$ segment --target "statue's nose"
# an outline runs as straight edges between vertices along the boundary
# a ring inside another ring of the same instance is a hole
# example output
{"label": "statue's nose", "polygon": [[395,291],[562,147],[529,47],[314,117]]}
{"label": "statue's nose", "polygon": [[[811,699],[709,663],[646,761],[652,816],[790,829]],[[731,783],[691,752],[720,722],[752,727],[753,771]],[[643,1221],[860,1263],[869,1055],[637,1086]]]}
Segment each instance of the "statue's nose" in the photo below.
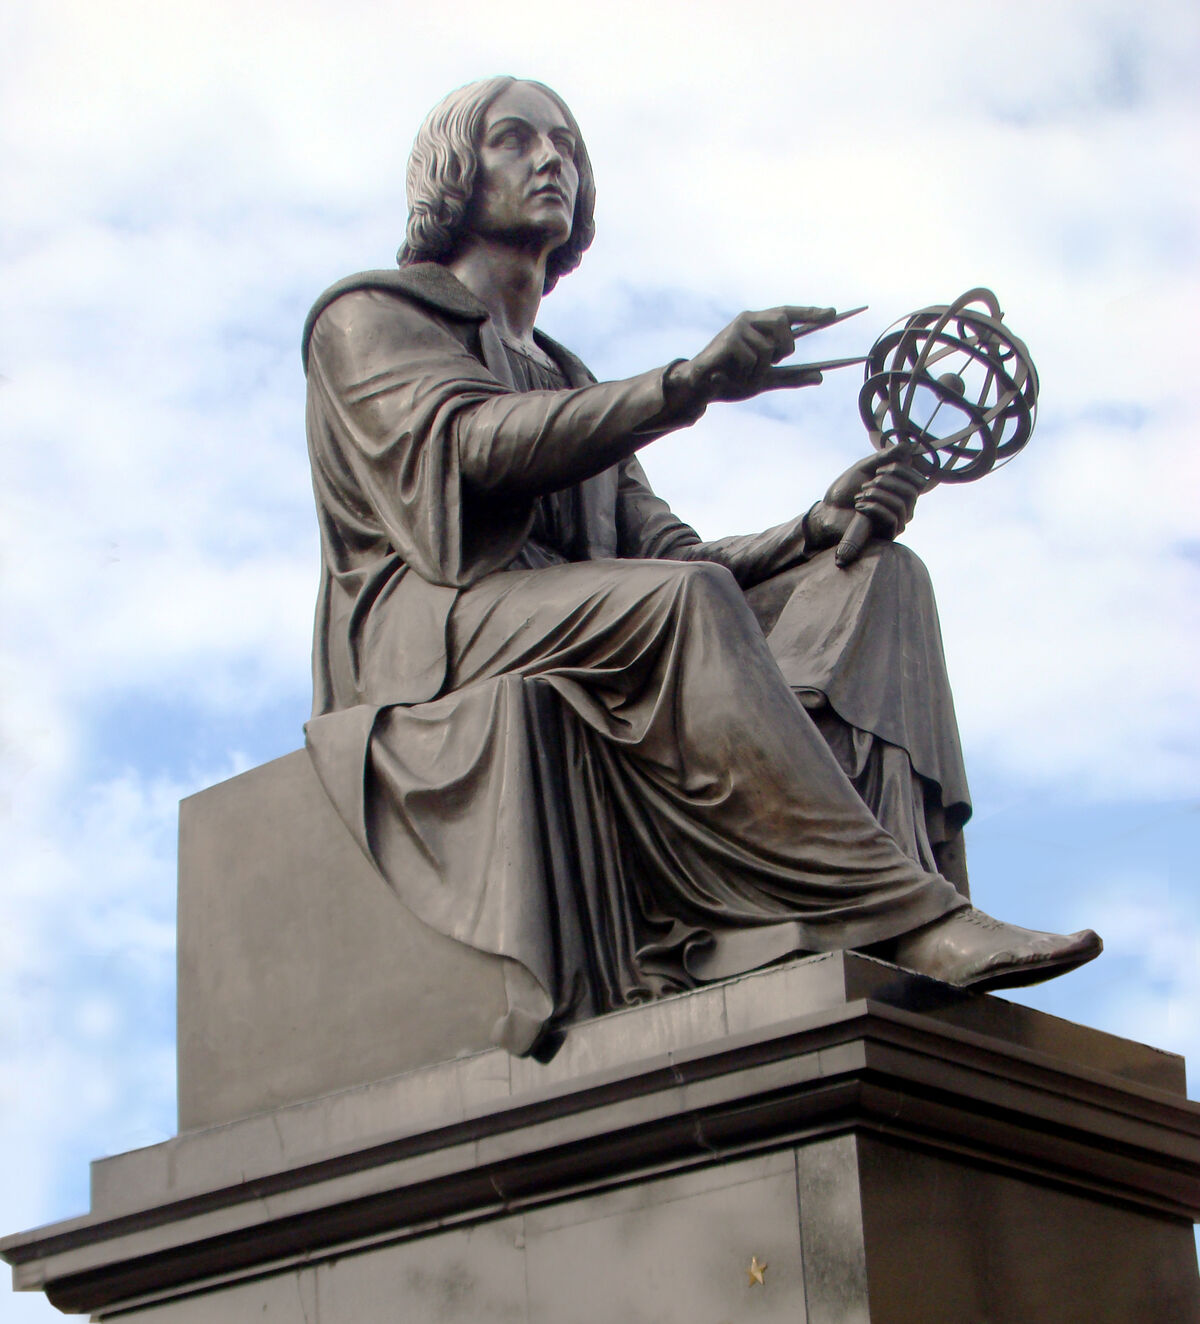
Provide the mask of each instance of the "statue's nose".
{"label": "statue's nose", "polygon": [[536,168],[540,171],[559,173],[563,166],[563,156],[561,151],[550,137],[543,137],[540,141]]}

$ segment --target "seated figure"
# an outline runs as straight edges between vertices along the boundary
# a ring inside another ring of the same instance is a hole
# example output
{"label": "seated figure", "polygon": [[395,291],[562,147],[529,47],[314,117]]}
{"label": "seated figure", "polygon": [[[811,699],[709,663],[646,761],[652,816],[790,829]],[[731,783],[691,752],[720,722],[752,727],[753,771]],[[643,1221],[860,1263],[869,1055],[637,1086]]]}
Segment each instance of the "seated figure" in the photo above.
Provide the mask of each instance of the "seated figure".
{"label": "seated figure", "polygon": [[[760,534],[705,543],[651,491],[635,454],[663,434],[694,422],[710,404],[819,383],[820,374],[782,365],[798,329],[828,321],[834,310],[792,306],[740,316],[699,354],[626,380],[597,384],[580,360],[534,327],[541,296],[578,263],[593,234],[594,180],[578,125],[558,96],[538,84],[497,77],[455,91],[426,118],[407,171],[410,214],[398,270],[350,276],[318,299],[305,328],[309,443],[324,557],[314,645],[315,702],[307,743],[323,785],[362,847],[406,905],[435,929],[503,959],[509,1008],[494,1037],[512,1052],[546,1054],[569,1021],[807,953],[853,947],[963,987],[985,989],[1032,982],[1091,960],[1101,943],[1091,931],[1064,937],[1004,925],[970,906],[960,835],[970,807],[932,593],[922,564],[893,540],[912,513],[922,478],[883,453],[856,464],[803,516]],[[875,536],[858,562],[840,569],[832,551],[857,509],[869,517]]]}

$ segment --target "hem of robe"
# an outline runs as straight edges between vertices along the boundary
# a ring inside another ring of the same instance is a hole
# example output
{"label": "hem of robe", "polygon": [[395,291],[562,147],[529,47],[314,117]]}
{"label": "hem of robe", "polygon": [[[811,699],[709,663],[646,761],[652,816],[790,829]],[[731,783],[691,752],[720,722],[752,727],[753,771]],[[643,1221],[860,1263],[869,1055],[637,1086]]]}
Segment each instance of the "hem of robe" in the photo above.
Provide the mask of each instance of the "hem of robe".
{"label": "hem of robe", "polygon": [[[895,938],[931,923],[971,904],[943,879],[944,889],[931,889],[925,904],[912,906],[902,919],[865,921],[851,943],[818,944],[802,921],[789,920],[754,927],[720,930],[696,928],[682,945],[681,970],[698,986],[744,975],[779,961],[837,950],[860,950]],[[552,997],[529,968],[519,958],[495,952],[504,962],[505,988],[509,1011],[495,1022],[491,1034],[492,1042],[518,1057],[534,1054],[549,1032],[572,1023],[570,1015],[555,1017]],[[673,991],[683,993],[691,990],[685,986]]]}
{"label": "hem of robe", "polygon": [[874,921],[863,923],[852,942],[833,945],[814,943],[814,936],[801,921],[788,920],[760,927],[712,932],[709,944],[695,943],[685,954],[685,969],[700,983],[709,983],[746,973],[787,957],[813,955],[826,951],[858,950],[896,938],[933,922],[970,904],[947,880],[942,880],[946,890],[932,889],[924,904],[912,906],[898,922]]}
{"label": "hem of robe", "polygon": [[[317,717],[306,724],[306,747],[319,781],[361,850],[406,908],[438,932],[502,960],[507,1013],[492,1025],[491,1041],[516,1056],[535,1054],[549,1031],[571,1022],[570,1009],[560,1014],[551,991],[518,952],[502,950],[499,945],[470,942],[407,901],[400,887],[387,879],[368,837],[365,812],[365,773],[369,744],[380,713],[393,705],[361,706]],[[859,949],[892,939],[932,922],[968,904],[950,882],[937,875],[928,875],[928,885],[898,913],[874,916],[838,926],[838,942],[833,942],[802,920],[786,919],[745,926],[723,928],[698,922],[683,922],[681,933],[668,945],[678,952],[678,968],[683,977],[675,991],[743,974],[783,959],[833,950]]]}
{"label": "hem of robe", "polygon": [[[791,687],[805,708],[812,713],[820,706],[805,702],[800,695],[801,689],[815,695],[847,726],[901,751],[907,758],[912,773],[929,790],[935,793],[935,812],[942,819],[945,830],[941,836],[929,831],[930,845],[940,844],[959,835],[972,816],[974,808],[968,799],[948,799],[944,785],[934,776],[916,766],[908,749],[880,731],[867,724],[852,703],[840,703],[816,684]],[[927,814],[927,831],[933,821]]]}
{"label": "hem of robe", "polygon": [[[910,607],[915,599],[927,608],[925,637],[932,633],[941,654],[941,633],[927,572],[919,558],[901,543],[872,541],[858,560],[846,567],[837,567],[833,549],[826,549],[779,577],[795,578],[786,602],[765,633],[783,677],[805,707],[801,691],[816,693],[848,725],[904,750],[915,773],[938,790],[942,810],[958,830],[971,818],[972,808],[957,736],[952,753],[930,738],[931,727],[943,733],[957,730],[952,696],[945,678],[944,657],[939,656],[940,665],[924,665],[920,694],[934,698],[932,723],[926,706],[919,722],[908,721],[907,685],[877,673],[873,683],[861,657],[882,661],[878,654],[857,647],[866,634],[877,642],[878,626],[867,618],[878,615],[878,605],[889,607],[901,596]],[[919,585],[919,593],[885,590],[885,579],[894,585],[898,576],[906,576],[911,585]],[[879,700],[889,692],[900,703],[897,711]],[[833,594],[821,592],[825,582],[833,583]],[[936,675],[943,682],[935,686],[928,682]]]}

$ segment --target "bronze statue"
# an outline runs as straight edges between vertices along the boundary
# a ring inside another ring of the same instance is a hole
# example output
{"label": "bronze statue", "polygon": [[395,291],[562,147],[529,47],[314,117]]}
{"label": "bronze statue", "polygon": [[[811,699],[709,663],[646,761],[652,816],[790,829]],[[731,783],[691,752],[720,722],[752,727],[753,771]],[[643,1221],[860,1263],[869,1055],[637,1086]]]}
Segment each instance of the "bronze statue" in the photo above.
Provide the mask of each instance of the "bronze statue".
{"label": "bronze statue", "polygon": [[[970,807],[933,598],[923,565],[893,540],[910,517],[924,476],[884,451],[852,466],[806,514],[761,534],[704,543],[650,491],[635,452],[719,402],[820,383],[820,372],[781,363],[804,331],[834,319],[833,308],[794,306],[741,314],[698,354],[627,380],[597,384],[576,356],[534,328],[541,297],[578,264],[593,235],[594,179],[578,124],[559,96],[539,84],[497,77],[457,90],[432,111],[417,136],[408,170],[410,214],[398,270],[350,276],[318,299],[305,328],[309,442],[324,556],[314,646],[315,703],[307,742],[320,777],[359,842],[408,907],[437,930],[504,958],[510,1009],[494,1036],[514,1053],[546,1052],[557,1027],[574,1019],[805,953],[855,947],[966,988],[986,989],[1033,982],[1090,961],[1102,947],[1091,930],[1065,937],[1006,926],[969,906],[960,835]],[[874,535],[854,564],[838,567],[833,551],[858,511]]]}

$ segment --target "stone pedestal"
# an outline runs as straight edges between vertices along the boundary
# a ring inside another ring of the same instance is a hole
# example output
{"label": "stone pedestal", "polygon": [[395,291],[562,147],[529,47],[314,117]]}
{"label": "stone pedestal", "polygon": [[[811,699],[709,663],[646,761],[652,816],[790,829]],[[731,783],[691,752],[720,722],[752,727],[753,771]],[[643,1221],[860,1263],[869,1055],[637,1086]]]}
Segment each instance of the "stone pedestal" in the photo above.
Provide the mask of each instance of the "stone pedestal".
{"label": "stone pedestal", "polygon": [[178,1054],[180,1130],[209,1126],[488,1047],[492,1025],[507,1011],[501,962],[431,930],[406,909],[364,856],[326,796],[303,749],[184,799],[180,813],[178,940]]}
{"label": "stone pedestal", "polygon": [[90,1215],[0,1242],[20,1288],[43,1289],[60,1308],[143,1324],[378,1324],[388,1320],[556,1324],[725,1324],[747,1320],[816,1324],[1177,1324],[1200,1320],[1200,1290],[1191,1225],[1200,1203],[1200,1108],[1185,1101],[1180,1059],[991,998],[974,998],[867,958],[839,953],[804,960],[580,1025],[547,1066],[487,1050],[207,1129],[95,1164]]}

